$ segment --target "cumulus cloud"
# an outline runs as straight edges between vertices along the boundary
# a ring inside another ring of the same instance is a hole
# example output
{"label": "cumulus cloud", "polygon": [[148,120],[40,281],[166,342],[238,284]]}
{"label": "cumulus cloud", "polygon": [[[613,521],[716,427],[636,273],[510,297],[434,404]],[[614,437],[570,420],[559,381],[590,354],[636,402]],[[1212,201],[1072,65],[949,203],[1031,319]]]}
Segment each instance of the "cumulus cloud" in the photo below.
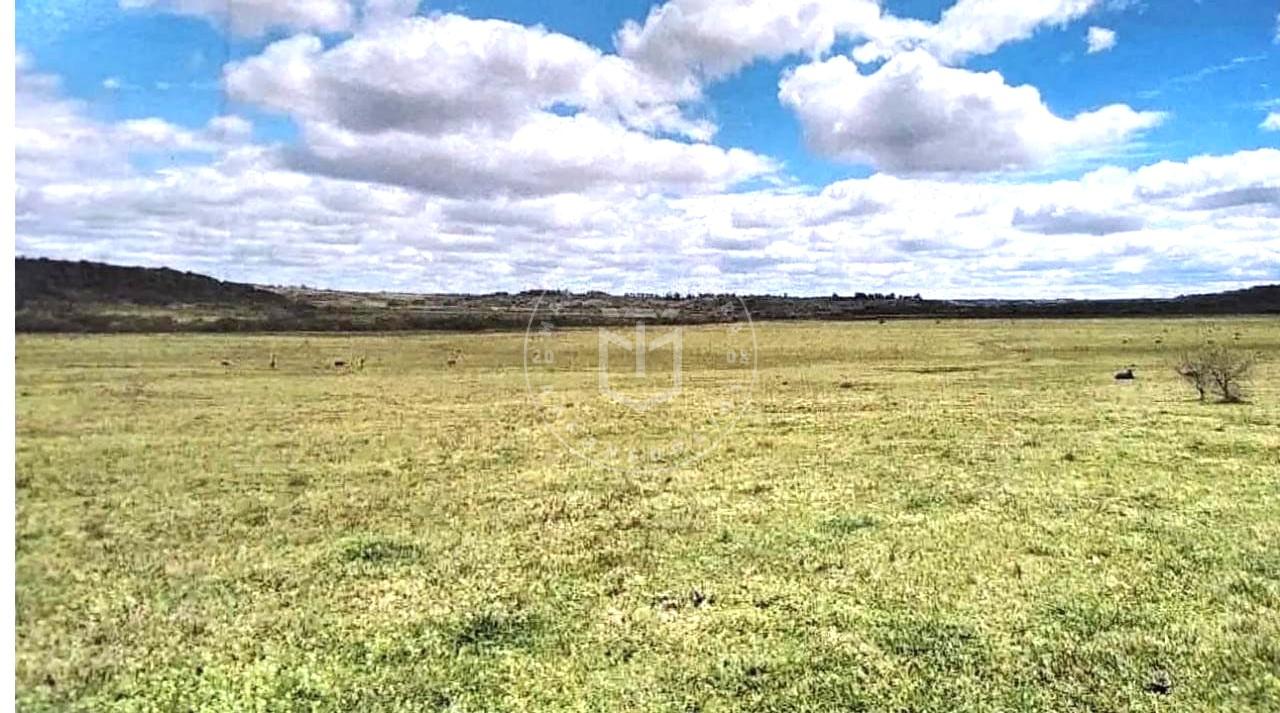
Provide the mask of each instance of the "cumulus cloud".
{"label": "cumulus cloud", "polygon": [[79,172],[106,175],[130,172],[129,157],[144,154],[191,152],[212,153],[247,140],[251,128],[246,120],[234,116],[213,117],[204,127],[186,128],[158,118],[134,119],[108,124],[89,118],[84,102],[63,97],[59,77],[36,71],[29,58],[19,53],[16,60],[15,93],[15,169],[19,179],[72,175]]}
{"label": "cumulus cloud", "polygon": [[313,31],[329,33],[342,32],[351,28],[356,14],[348,0],[120,0],[121,7],[127,9],[147,9],[187,16],[198,17],[228,28],[232,33],[243,36],[258,37],[273,29]]}
{"label": "cumulus cloud", "polygon": [[[224,86],[233,98],[291,114],[303,126],[303,143],[285,154],[290,166],[344,178],[385,182],[448,195],[512,194],[527,195],[586,190],[623,184],[654,189],[696,190],[717,189],[774,171],[772,161],[747,151],[706,145],[715,127],[684,115],[680,102],[698,98],[697,85],[651,77],[627,59],[601,52],[565,35],[506,22],[447,15],[385,22],[327,50],[316,36],[299,35],[270,45],[261,54],[227,67]],[[694,143],[665,137],[683,135]]]}
{"label": "cumulus cloud", "polygon": [[802,0],[798,2],[775,2],[771,0],[672,0],[651,9],[643,24],[628,20],[616,34],[615,42],[621,55],[634,60],[664,76],[680,76],[689,71],[706,78],[715,79],[731,74],[759,58],[776,59],[796,53],[822,54],[828,51],[839,36],[862,35],[881,20],[880,7],[872,0]]}
{"label": "cumulus cloud", "polygon": [[1165,160],[1141,168],[1131,173],[1115,169],[1093,174],[1098,176],[1113,175],[1127,177],[1125,182],[1117,184],[1134,193],[1136,200],[1168,203],[1180,199],[1197,198],[1217,192],[1261,186],[1268,187],[1280,186],[1280,164],[1275,163],[1280,157],[1280,149],[1262,149],[1255,151],[1247,151],[1225,156],[1204,155],[1179,162]]}
{"label": "cumulus cloud", "polygon": [[1065,120],[1051,113],[1036,89],[1027,85],[1010,87],[998,72],[976,72],[943,66],[930,54],[917,50],[895,56],[870,75],[861,74],[854,63],[843,56],[804,65],[785,75],[779,85],[779,99],[799,116],[810,147],[823,155],[842,160],[868,163],[890,172],[955,172],[1018,169],[1040,166],[1064,152],[1119,144],[1162,121],[1161,113],[1139,112],[1124,105],[1112,105]]}
{"label": "cumulus cloud", "polygon": [[853,56],[860,62],[871,62],[917,48],[924,49],[944,63],[954,64],[973,56],[990,54],[1005,44],[1026,39],[1043,27],[1060,27],[1083,16],[1101,4],[1102,0],[960,0],[944,11],[938,23],[902,22],[887,24],[882,32],[872,33],[869,41],[855,49]]}
{"label": "cumulus cloud", "polygon": [[529,196],[588,191],[620,186],[643,191],[659,190],[692,191],[720,190],[776,169],[769,160],[744,150],[659,139],[587,116],[562,117],[544,113],[530,117],[509,134],[455,133],[435,136],[396,130],[362,136],[330,124],[319,123],[306,125],[305,145],[285,152],[285,163],[292,168],[338,177],[404,186],[434,194],[468,197],[503,195]]}
{"label": "cumulus cloud", "polygon": [[944,12],[932,35],[925,40],[924,47],[943,61],[951,62],[975,55],[989,54],[1006,43],[1027,39],[1043,26],[1061,26],[1084,15],[1099,4],[1099,0],[961,0]]}
{"label": "cumulus cloud", "polygon": [[1276,112],[1272,111],[1266,116],[1259,126],[1262,130],[1269,131],[1280,131],[1280,112]]}
{"label": "cumulus cloud", "polygon": [[[1032,86],[1008,87],[1000,77],[946,68],[974,56],[988,54],[1008,43],[1027,39],[1043,28],[1064,26],[1102,5],[1104,0],[960,0],[944,11],[936,23],[884,14],[877,3],[860,0],[808,0],[794,4],[756,0],[672,0],[653,8],[643,23],[628,21],[614,37],[620,54],[655,75],[696,84],[718,80],[761,58],[773,60],[800,53],[808,54],[811,62],[783,76],[778,97],[799,115],[811,147],[825,155],[894,171],[984,171],[1041,166],[1056,156],[1099,151],[1122,144],[1160,122],[1163,115],[1116,104],[1070,118],[1054,117]],[[845,57],[822,59],[841,38],[857,43],[850,56],[864,66],[885,60],[885,65],[866,77]],[[1115,46],[1115,31],[1093,26],[1087,36],[1091,53]]]}
{"label": "cumulus cloud", "polygon": [[1117,42],[1117,37],[1115,32],[1109,29],[1095,26],[1088,27],[1086,36],[1087,52],[1090,54],[1100,53],[1114,48]]}
{"label": "cumulus cloud", "polygon": [[248,145],[225,150],[212,164],[177,166],[161,173],[116,175],[76,172],[19,182],[18,250],[25,253],[178,266],[236,279],[406,290],[514,290],[547,285],[618,290],[688,289],[797,292],[797,279],[813,294],[861,290],[922,292],[930,295],[1059,296],[1173,292],[1227,287],[1280,278],[1280,151],[1269,149],[1155,164],[1134,170],[1105,167],[1073,180],[1032,183],[901,178],[883,174],[841,181],[815,191],[782,187],[718,194],[676,196],[622,191],[535,196],[449,197],[382,183],[334,177],[278,163],[269,149]]}
{"label": "cumulus cloud", "polygon": [[417,17],[388,22],[326,50],[318,37],[301,35],[272,44],[262,54],[228,66],[225,85],[232,97],[367,133],[394,128],[434,133],[471,127],[500,130],[513,128],[534,112],[564,106],[650,128],[686,134],[705,134],[706,128],[681,116],[675,102],[698,98],[698,87],[688,84],[669,84],[644,75],[631,64],[565,35],[497,20],[477,20],[455,15]]}
{"label": "cumulus cloud", "polygon": [[[227,68],[223,83],[232,98],[291,116],[301,131],[296,144],[253,145],[253,125],[234,115],[187,127],[152,118],[103,122],[18,57],[17,249],[20,253],[195,269],[232,279],[370,289],[468,291],[556,286],[619,291],[708,290],[812,292],[893,291],[942,296],[1085,296],[1218,289],[1280,278],[1280,151],[1266,149],[1127,168],[1105,167],[1071,180],[1032,182],[969,173],[1032,167],[1130,142],[1162,117],[1118,104],[1069,117],[1055,116],[1032,86],[1009,86],[999,73],[970,71],[948,65],[1086,14],[1096,2],[961,0],[936,23],[892,18],[868,1],[779,3],[673,0],[619,31],[617,55],[545,29],[445,15],[411,19],[407,0],[358,3],[348,39],[293,36]],[[798,115],[811,147],[829,157],[872,164],[886,172],[812,188],[788,184],[768,157],[709,143],[715,128],[698,110],[704,86],[755,60],[811,54],[779,83],[779,98]],[[868,40],[854,54],[883,55],[884,65],[860,68],[847,57],[823,57],[847,38]],[[147,171],[134,167],[137,157],[195,151],[205,156]],[[294,22],[261,21],[239,28],[243,35]]]}
{"label": "cumulus cloud", "polygon": [[1023,230],[1049,235],[1072,234],[1105,235],[1122,232],[1134,231],[1143,227],[1144,221],[1140,216],[1102,214],[1076,208],[1065,208],[1055,206],[1032,211],[1016,210],[1012,221],[1012,225]]}
{"label": "cumulus cloud", "polygon": [[1280,186],[1253,186],[1245,188],[1240,188],[1210,193],[1196,197],[1188,202],[1189,208],[1197,210],[1215,210],[1247,206],[1270,206],[1280,210]]}
{"label": "cumulus cloud", "polygon": [[801,52],[815,58],[825,54],[842,38],[860,43],[852,55],[860,62],[873,62],[919,47],[946,63],[956,63],[976,55],[990,54],[1006,43],[1027,39],[1044,26],[1061,26],[1085,15],[1103,0],[960,0],[946,10],[937,23],[889,15],[874,0],[803,0],[799,2],[772,2],[768,0],[671,0],[653,8],[643,23],[628,20],[614,37],[619,53],[669,77],[691,73],[712,80],[724,77],[761,58],[774,60]]}

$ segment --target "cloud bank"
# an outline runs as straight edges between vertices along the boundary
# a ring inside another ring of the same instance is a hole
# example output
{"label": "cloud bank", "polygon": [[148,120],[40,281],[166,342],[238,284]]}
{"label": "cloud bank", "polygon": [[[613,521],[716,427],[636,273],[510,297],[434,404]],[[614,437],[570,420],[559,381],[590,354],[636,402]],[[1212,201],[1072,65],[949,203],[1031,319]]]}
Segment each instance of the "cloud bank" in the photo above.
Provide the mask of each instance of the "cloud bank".
{"label": "cloud bank", "polygon": [[[280,37],[223,68],[223,87],[238,106],[283,117],[297,127],[296,140],[258,144],[247,116],[219,115],[191,127],[152,117],[107,122],[20,55],[17,78],[17,252],[199,270],[230,279],[368,289],[468,291],[556,286],[624,291],[920,292],[935,296],[1100,296],[1227,288],[1280,279],[1280,150],[1267,148],[1124,168],[1109,166],[1053,181],[1026,175],[1121,151],[1170,117],[1115,102],[1066,115],[1051,108],[1034,85],[1010,84],[1000,72],[967,69],[964,61],[1083,18],[1100,5],[1091,0],[960,0],[933,22],[893,17],[871,0],[737,1],[673,0],[618,28],[611,52],[548,29],[447,13],[412,17],[413,2],[122,0],[126,7],[201,17],[244,37]],[[792,178],[784,161],[721,141],[706,89],[759,61],[785,62],[775,97],[796,118],[814,155],[873,169],[870,176],[808,186]],[[1088,35],[1090,49],[1114,45],[1115,35],[1095,26]],[[1273,114],[1261,128],[1280,128]]]}

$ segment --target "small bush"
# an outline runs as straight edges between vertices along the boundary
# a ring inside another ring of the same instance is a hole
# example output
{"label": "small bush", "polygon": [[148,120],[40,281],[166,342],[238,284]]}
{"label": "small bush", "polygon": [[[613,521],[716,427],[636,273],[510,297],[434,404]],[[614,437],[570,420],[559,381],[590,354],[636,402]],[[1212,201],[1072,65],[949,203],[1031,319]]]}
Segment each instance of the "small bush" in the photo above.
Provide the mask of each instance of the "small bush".
{"label": "small bush", "polygon": [[1207,343],[1200,348],[1183,354],[1176,365],[1176,370],[1197,392],[1201,401],[1205,401],[1209,394],[1214,394],[1221,402],[1235,403],[1243,400],[1245,387],[1256,360],[1255,354],[1211,343]]}

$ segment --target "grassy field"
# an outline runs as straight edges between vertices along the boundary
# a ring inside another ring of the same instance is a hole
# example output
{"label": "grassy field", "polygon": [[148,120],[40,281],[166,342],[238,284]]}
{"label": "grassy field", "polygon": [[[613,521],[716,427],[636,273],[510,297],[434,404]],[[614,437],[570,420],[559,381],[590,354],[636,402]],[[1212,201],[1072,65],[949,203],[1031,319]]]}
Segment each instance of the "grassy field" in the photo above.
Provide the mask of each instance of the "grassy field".
{"label": "grassy field", "polygon": [[[1280,710],[1280,320],[1148,321],[801,323],[755,325],[754,371],[722,363],[715,329],[686,329],[683,389],[678,398],[641,415],[600,397],[593,331],[559,334],[555,365],[526,377],[523,335],[26,337],[17,343],[17,677],[19,706],[27,710],[867,711],[1038,710]],[[1201,404],[1168,366],[1179,348],[1208,336],[1263,353],[1250,404]],[[636,469],[612,467],[632,445],[668,442],[689,433],[715,448],[697,463],[658,449]],[[1114,370],[1136,364],[1137,381],[1115,382]],[[362,370],[331,365],[364,356]]]}

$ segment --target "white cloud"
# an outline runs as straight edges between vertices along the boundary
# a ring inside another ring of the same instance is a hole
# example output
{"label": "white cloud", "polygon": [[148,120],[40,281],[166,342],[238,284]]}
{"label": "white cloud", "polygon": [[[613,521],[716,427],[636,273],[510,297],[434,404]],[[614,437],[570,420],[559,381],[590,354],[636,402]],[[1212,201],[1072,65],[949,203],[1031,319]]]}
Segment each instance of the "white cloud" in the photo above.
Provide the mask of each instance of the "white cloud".
{"label": "white cloud", "polygon": [[211,139],[231,144],[246,142],[251,138],[253,128],[250,122],[240,117],[232,115],[220,115],[211,119],[206,126],[206,133]]}
{"label": "white cloud", "polygon": [[1006,43],[1027,39],[1043,26],[1061,26],[1084,15],[1098,5],[1101,0],[961,0],[944,12],[933,36],[926,40],[925,47],[941,60],[951,62],[975,55],[989,54]]}
{"label": "white cloud", "polygon": [[510,133],[469,132],[434,135],[391,130],[363,136],[329,123],[305,124],[305,147],[285,153],[285,164],[296,169],[333,176],[409,187],[431,194],[468,197],[499,195],[529,196],[611,189],[695,191],[720,190],[776,170],[772,162],[751,152],[657,138],[588,116],[562,117],[544,113],[528,117]]}
{"label": "white cloud", "polygon": [[976,72],[944,66],[926,52],[917,50],[894,56],[872,75],[861,74],[855,64],[843,56],[804,65],[782,77],[778,98],[798,115],[810,146],[823,155],[847,161],[866,162],[889,172],[945,172],[990,171],[1038,167],[1067,152],[1117,145],[1160,122],[1160,113],[1135,111],[1124,105],[1112,105],[1068,119],[1055,116],[1044,104],[1034,86],[1008,86],[999,72]]}
{"label": "white cloud", "polygon": [[1280,112],[1273,111],[1268,114],[1261,123],[1259,128],[1266,131],[1280,131]]}
{"label": "white cloud", "polygon": [[[623,58],[606,54],[565,35],[505,22],[445,15],[386,21],[326,50],[318,38],[301,35],[269,45],[260,55],[228,66],[224,85],[233,98],[289,113],[303,126],[303,143],[284,155],[289,165],[340,177],[379,181],[447,195],[544,194],[628,185],[637,188],[683,190],[717,189],[776,170],[770,160],[743,150],[728,150],[702,143],[715,132],[709,122],[686,116],[680,103],[699,97],[697,85],[655,78]],[[696,143],[661,138],[653,133],[684,135]]]}
{"label": "white cloud", "polygon": [[205,127],[186,128],[158,118],[132,119],[113,124],[107,124],[88,118],[85,103],[62,96],[60,80],[55,76],[35,71],[27,57],[18,54],[15,82],[15,163],[19,179],[72,175],[78,173],[116,175],[130,173],[129,159],[132,155],[183,152],[213,153],[248,139],[248,122],[238,117],[215,117]]}
{"label": "white cloud", "polygon": [[355,15],[353,8],[346,0],[119,0],[123,9],[148,9],[175,14],[203,18],[217,25],[228,27],[232,33],[243,36],[258,37],[273,29],[314,31],[330,33],[346,31],[351,28]]}
{"label": "white cloud", "polygon": [[513,128],[529,115],[558,105],[575,107],[600,116],[618,117],[644,127],[684,133],[706,134],[706,128],[681,116],[674,102],[698,98],[697,86],[665,83],[644,75],[630,63],[564,35],[497,20],[474,20],[453,14],[429,18],[417,17],[388,22],[326,50],[318,38],[303,34],[268,46],[262,54],[228,66],[225,83],[231,96],[312,119],[330,121],[363,133],[395,128],[435,133],[475,126],[498,129]]}
{"label": "white cloud", "polygon": [[869,62],[916,48],[923,48],[944,63],[953,64],[973,56],[990,54],[1006,43],[1028,39],[1043,27],[1060,27],[1083,16],[1101,4],[1101,0],[960,0],[943,12],[938,23],[902,22],[889,26],[891,32],[871,33],[869,42],[856,48],[853,56],[860,62]]}
{"label": "white cloud", "polygon": [[[1134,170],[1107,167],[1073,180],[1037,183],[917,179],[881,175],[838,182],[816,191],[782,188],[677,197],[623,187],[523,198],[515,195],[446,197],[379,182],[342,179],[279,164],[270,150],[250,145],[227,145],[210,165],[175,166],[156,173],[86,170],[59,161],[40,165],[65,171],[32,173],[19,162],[17,248],[20,253],[197,269],[225,278],[347,287],[435,291],[521,289],[547,285],[615,290],[716,290],[826,293],[864,291],[922,292],[930,296],[1084,296],[1173,293],[1275,280],[1280,274],[1280,151],[1269,149],[1155,164]],[[145,120],[118,124],[90,122],[39,76],[23,80],[44,88],[46,105],[40,117],[84,133],[83,141],[61,147],[66,154],[120,140],[174,144],[171,127]],[[248,126],[226,117],[207,128],[242,136]],[[19,94],[21,111],[30,118],[28,91]]]}
{"label": "white cloud", "polygon": [[1086,38],[1087,52],[1090,54],[1098,53],[1109,50],[1115,47],[1117,42],[1117,37],[1115,32],[1109,29],[1095,26],[1088,27]]}
{"label": "white cloud", "polygon": [[802,0],[798,2],[776,2],[772,0],[671,0],[653,8],[643,23],[627,21],[614,37],[619,53],[664,76],[693,76],[713,80],[724,77],[761,58],[773,60],[802,52],[816,58],[827,53],[841,37],[861,42],[852,55],[860,62],[870,62],[921,47],[946,63],[957,63],[968,57],[991,53],[1006,43],[1027,39],[1044,26],[1060,26],[1079,18],[1100,4],[1101,0],[960,0],[945,11],[937,23],[885,14],[874,0]]}
{"label": "white cloud", "polygon": [[829,50],[838,37],[865,33],[880,20],[880,9],[874,0],[801,0],[794,2],[777,2],[773,0],[672,0],[652,9],[643,23],[628,20],[614,37],[619,53],[664,76],[681,76],[690,71],[704,78],[716,79],[733,73],[759,58],[777,59],[796,53],[822,54]]}
{"label": "white cloud", "polygon": [[1126,187],[1133,192],[1136,200],[1162,202],[1166,204],[1179,199],[1201,199],[1213,193],[1255,187],[1274,187],[1280,184],[1280,164],[1274,163],[1280,154],[1277,149],[1262,149],[1255,151],[1246,151],[1226,156],[1199,156],[1180,162],[1164,160],[1141,168],[1133,172],[1110,169],[1115,175],[1128,178]]}
{"label": "white cloud", "polygon": [[1055,207],[1026,211],[1020,209],[1015,212],[1012,225],[1025,231],[1049,235],[1070,234],[1098,236],[1140,230],[1145,224],[1140,216],[1116,214],[1095,213],[1080,209]]}
{"label": "white cloud", "polygon": [[[56,78],[37,73],[19,56],[17,141],[17,250],[22,253],[196,269],[230,279],[424,291],[514,290],[547,285],[620,291],[717,290],[825,293],[863,291],[922,292],[930,296],[1090,296],[1217,289],[1280,279],[1280,151],[1266,149],[1123,169],[1109,166],[1074,179],[1042,183],[967,174],[1044,165],[1129,142],[1162,117],[1118,104],[1069,117],[1055,116],[1032,86],[1009,86],[1001,75],[946,66],[1087,13],[1093,2],[961,0],[936,24],[883,16],[869,2],[729,3],[676,0],[619,33],[617,56],[545,29],[445,15],[405,19],[412,2],[386,0],[357,9],[351,37],[334,44],[305,34],[271,44],[260,54],[227,67],[224,84],[232,98],[291,115],[303,133],[295,146],[254,146],[252,125],[237,116],[216,117],[200,128],[146,118],[110,123],[92,118],[84,105],[61,95]],[[709,144],[715,127],[700,113],[703,84],[736,71],[756,57],[814,56],[780,81],[779,96],[800,118],[812,147],[829,157],[870,163],[888,172],[810,190],[774,180],[777,167],[766,156]],[[888,62],[866,75],[847,57],[818,58],[844,38],[869,38],[864,55],[887,49]],[[144,153],[152,162],[175,150],[205,153],[207,163],[180,162],[147,172],[130,165]],[[741,190],[743,180],[764,178],[770,187]]]}

